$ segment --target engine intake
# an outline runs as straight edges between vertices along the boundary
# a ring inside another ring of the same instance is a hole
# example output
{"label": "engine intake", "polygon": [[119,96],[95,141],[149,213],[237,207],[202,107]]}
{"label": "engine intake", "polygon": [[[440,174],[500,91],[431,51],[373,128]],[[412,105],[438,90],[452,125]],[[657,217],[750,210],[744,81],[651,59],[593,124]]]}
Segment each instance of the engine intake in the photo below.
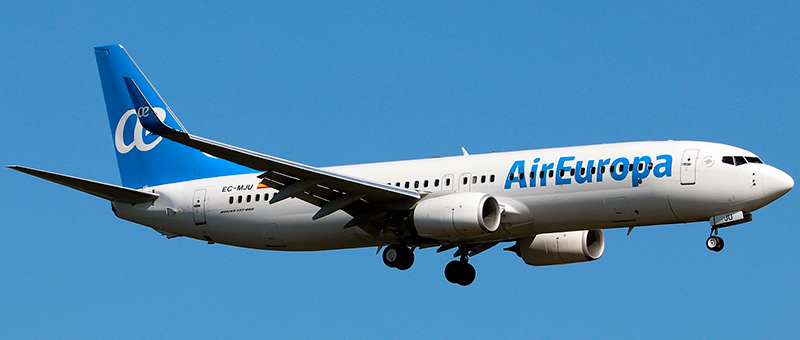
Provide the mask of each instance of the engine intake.
{"label": "engine intake", "polygon": [[604,251],[604,238],[602,230],[585,230],[579,231],[539,234],[534,237],[527,237],[519,240],[519,250],[518,254],[527,264],[535,266],[541,266],[592,261],[599,259],[602,255]]}
{"label": "engine intake", "polygon": [[413,221],[416,231],[420,236],[441,239],[456,239],[466,237],[478,236],[494,232],[499,228],[501,213],[498,201],[492,196],[485,193],[468,192],[448,194],[444,196],[434,197],[420,201],[414,210]]}

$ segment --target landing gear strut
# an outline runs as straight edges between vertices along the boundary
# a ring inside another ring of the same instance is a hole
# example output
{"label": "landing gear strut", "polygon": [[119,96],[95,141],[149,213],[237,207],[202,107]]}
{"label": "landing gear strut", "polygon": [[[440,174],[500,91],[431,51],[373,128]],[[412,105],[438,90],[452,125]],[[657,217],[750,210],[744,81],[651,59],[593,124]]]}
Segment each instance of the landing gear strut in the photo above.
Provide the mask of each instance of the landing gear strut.
{"label": "landing gear strut", "polygon": [[706,245],[709,250],[716,252],[718,252],[722,250],[724,246],[724,242],[722,238],[718,236],[718,228],[711,227],[713,228],[709,237],[706,241]]}
{"label": "landing gear strut", "polygon": [[460,247],[461,259],[449,262],[445,268],[445,276],[448,281],[454,284],[458,284],[462,286],[468,286],[473,282],[476,276],[476,272],[474,267],[468,263],[468,259],[464,247]]}
{"label": "landing gear strut", "polygon": [[396,268],[400,270],[407,270],[413,265],[414,261],[414,255],[413,250],[405,246],[395,244],[391,244],[385,249],[383,253],[383,261],[388,267],[392,268]]}

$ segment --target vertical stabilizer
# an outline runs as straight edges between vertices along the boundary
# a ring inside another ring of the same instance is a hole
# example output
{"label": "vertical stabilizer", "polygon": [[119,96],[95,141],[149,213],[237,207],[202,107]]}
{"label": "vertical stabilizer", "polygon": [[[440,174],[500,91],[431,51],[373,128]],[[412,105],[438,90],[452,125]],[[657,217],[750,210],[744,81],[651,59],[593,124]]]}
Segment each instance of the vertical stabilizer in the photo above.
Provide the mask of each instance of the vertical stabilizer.
{"label": "vertical stabilizer", "polygon": [[123,78],[130,78],[138,85],[141,92],[153,108],[156,114],[167,125],[177,130],[185,131],[180,122],[127,52],[121,45],[95,46],[95,53],[102,85],[112,136],[123,187],[138,188],[203,178],[255,172],[254,170],[220,159],[209,156],[199,151],[163,138],[143,129],[137,118],[137,114],[150,114],[143,112],[137,113]]}

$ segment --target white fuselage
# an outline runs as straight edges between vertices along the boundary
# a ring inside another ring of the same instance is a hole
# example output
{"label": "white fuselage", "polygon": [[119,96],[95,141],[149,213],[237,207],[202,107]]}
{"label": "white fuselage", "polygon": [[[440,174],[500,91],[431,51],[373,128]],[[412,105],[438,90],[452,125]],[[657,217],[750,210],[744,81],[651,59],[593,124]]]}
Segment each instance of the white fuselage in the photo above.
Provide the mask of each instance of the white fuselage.
{"label": "white fuselage", "polygon": [[[722,144],[688,141],[639,142],[558,148],[331,167],[324,170],[419,191],[429,197],[448,193],[469,191],[486,193],[496,197],[504,211],[500,230],[477,237],[443,240],[441,244],[472,243],[508,240],[543,233],[706,221],[712,216],[740,210],[750,212],[762,207],[782,195],[790,177],[772,166],[754,162],[736,165],[723,162],[723,157],[757,157],[749,151]],[[116,213],[121,218],[149,226],[169,236],[182,236],[249,248],[281,250],[321,250],[373,246],[394,243],[398,238],[390,232],[375,238],[358,228],[342,228],[352,217],[341,211],[317,220],[311,218],[320,208],[298,199],[288,199],[271,205],[268,201],[277,191],[270,188],[259,188],[258,173],[187,181],[142,189],[161,195],[152,205],[113,204]]]}

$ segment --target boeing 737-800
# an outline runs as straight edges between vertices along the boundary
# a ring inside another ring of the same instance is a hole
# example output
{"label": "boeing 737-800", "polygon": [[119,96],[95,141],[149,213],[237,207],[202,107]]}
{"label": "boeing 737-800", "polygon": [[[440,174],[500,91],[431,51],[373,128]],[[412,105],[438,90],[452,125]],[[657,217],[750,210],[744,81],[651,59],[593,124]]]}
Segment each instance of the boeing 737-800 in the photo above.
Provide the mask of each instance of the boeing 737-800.
{"label": "boeing 737-800", "polygon": [[415,160],[319,168],[190,135],[123,47],[111,45],[94,48],[122,185],[108,184],[20,166],[10,168],[107,199],[117,217],[147,226],[170,238],[184,236],[213,243],[268,250],[308,251],[377,246],[385,265],[402,270],[412,267],[415,249],[438,247],[438,252],[454,249],[456,258],[445,266],[445,277],[454,284],[469,285],[475,278],[475,270],[468,259],[500,243],[509,242],[508,248],[529,265],[551,265],[598,260],[605,248],[602,229],[642,226],[709,221],[712,229],[705,246],[716,252],[724,248],[718,229],[752,220],[751,213],[784,195],[794,186],[793,178],[746,150],[724,144],[690,141],[635,142],[483,154]]}

